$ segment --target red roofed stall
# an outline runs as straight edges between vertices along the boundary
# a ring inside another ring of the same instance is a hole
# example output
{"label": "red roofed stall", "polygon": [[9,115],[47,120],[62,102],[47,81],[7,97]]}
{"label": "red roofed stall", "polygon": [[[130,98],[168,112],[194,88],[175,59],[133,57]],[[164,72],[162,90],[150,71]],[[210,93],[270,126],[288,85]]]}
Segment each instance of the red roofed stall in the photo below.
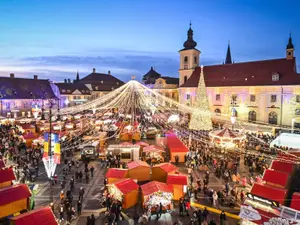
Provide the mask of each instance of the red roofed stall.
{"label": "red roofed stall", "polygon": [[252,187],[250,194],[266,199],[270,201],[274,201],[283,205],[284,204],[287,193],[288,190],[269,186],[269,185],[255,183]]}
{"label": "red roofed stall", "polygon": [[2,168],[4,169],[0,169],[0,189],[3,188],[10,186],[12,186],[12,181],[16,180],[16,178],[12,168]]}
{"label": "red roofed stall", "polygon": [[173,192],[172,187],[164,183],[155,181],[153,181],[148,183],[141,186],[143,197],[143,203],[145,208],[147,209],[151,208],[151,212],[155,212],[155,207],[161,203],[163,206],[163,211],[171,209],[171,202],[173,194],[172,195]]}
{"label": "red roofed stall", "polygon": [[271,169],[278,171],[280,171],[286,173],[293,173],[293,172],[295,168],[295,164],[289,162],[285,162],[277,160],[275,160],[272,162]]}
{"label": "red roofed stall", "polygon": [[262,180],[264,181],[268,184],[276,186],[280,188],[284,188],[288,185],[290,177],[288,173],[286,173],[274,170],[267,169],[265,172]]}
{"label": "red roofed stall", "polygon": [[185,161],[184,159],[187,152],[189,152],[189,150],[177,136],[173,133],[169,134],[166,134],[167,140],[167,145],[169,149],[171,160],[171,162],[176,162],[175,157],[178,156],[179,160],[179,162],[183,162]]}
{"label": "red roofed stall", "polygon": [[28,210],[29,208],[29,199],[31,195],[31,193],[26,184],[19,184],[9,187],[0,190],[0,218],[6,217],[15,213],[19,212],[23,210]]}
{"label": "red roofed stall", "polygon": [[138,161],[133,161],[127,164],[129,170],[128,171],[128,176],[133,179],[137,179],[139,183],[141,181],[146,181],[150,180],[150,167],[147,163],[143,161],[137,160]]}
{"label": "red roofed stall", "polygon": [[33,210],[19,215],[10,219],[11,223],[11,225],[58,225],[58,224],[52,211],[50,207],[44,207],[42,208]]}
{"label": "red roofed stall", "polygon": [[290,207],[292,208],[300,211],[300,193],[298,192],[294,192],[292,198],[291,204]]}
{"label": "red roofed stall", "polygon": [[110,186],[109,187],[109,192],[112,196],[115,199],[121,202],[122,202],[122,207],[126,209],[131,207],[137,204],[138,200],[139,186],[132,180],[134,179],[127,178],[126,179],[122,179],[118,181],[117,181]]}
{"label": "red roofed stall", "polygon": [[169,186],[170,184],[173,189],[173,199],[175,200],[179,200],[182,196],[183,198],[186,191],[187,190],[185,190],[188,183],[187,176],[182,174],[169,174],[167,178],[167,183]]}
{"label": "red roofed stall", "polygon": [[176,166],[171,163],[160,163],[162,164],[157,164],[152,167],[152,175],[151,180],[155,181],[166,182],[168,174],[173,174],[179,169]]}
{"label": "red roofed stall", "polygon": [[106,173],[106,177],[108,181],[108,184],[110,184],[117,181],[118,180],[126,178],[128,178],[128,170],[126,169],[113,168],[109,168],[108,172]]}

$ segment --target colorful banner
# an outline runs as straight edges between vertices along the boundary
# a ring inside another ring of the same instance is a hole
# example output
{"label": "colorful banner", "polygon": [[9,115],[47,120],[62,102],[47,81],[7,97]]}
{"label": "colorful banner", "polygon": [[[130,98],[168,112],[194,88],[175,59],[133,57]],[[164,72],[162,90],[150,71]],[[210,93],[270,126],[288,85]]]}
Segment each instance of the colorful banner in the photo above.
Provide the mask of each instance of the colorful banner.
{"label": "colorful banner", "polygon": [[46,131],[44,134],[44,149],[43,158],[47,158],[48,157],[49,147],[49,141],[48,143],[49,139],[49,135]]}
{"label": "colorful banner", "polygon": [[[49,134],[50,133],[46,132],[44,134],[44,151],[43,158],[47,158],[49,155],[53,156],[54,161],[56,164],[60,164],[60,157],[61,153],[59,139],[59,135],[55,133],[52,133],[51,136],[51,148],[49,151]],[[50,150],[50,155],[49,153]]]}

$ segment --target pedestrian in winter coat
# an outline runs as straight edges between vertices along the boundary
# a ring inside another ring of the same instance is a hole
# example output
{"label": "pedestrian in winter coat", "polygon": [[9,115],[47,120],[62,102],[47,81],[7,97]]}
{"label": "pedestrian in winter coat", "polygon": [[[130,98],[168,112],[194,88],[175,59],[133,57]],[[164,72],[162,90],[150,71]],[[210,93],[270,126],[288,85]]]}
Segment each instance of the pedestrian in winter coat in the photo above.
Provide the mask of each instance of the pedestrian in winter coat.
{"label": "pedestrian in winter coat", "polygon": [[220,225],[225,225],[226,221],[226,215],[224,211],[223,209],[220,215]]}
{"label": "pedestrian in winter coat", "polygon": [[208,218],[209,213],[206,207],[205,207],[202,214],[204,222],[205,221],[207,221],[207,216]]}
{"label": "pedestrian in winter coat", "polygon": [[87,218],[86,225],[91,225],[91,220],[89,215]]}
{"label": "pedestrian in winter coat", "polygon": [[95,219],[96,221],[94,214],[92,214],[91,217],[90,225],[95,225]]}

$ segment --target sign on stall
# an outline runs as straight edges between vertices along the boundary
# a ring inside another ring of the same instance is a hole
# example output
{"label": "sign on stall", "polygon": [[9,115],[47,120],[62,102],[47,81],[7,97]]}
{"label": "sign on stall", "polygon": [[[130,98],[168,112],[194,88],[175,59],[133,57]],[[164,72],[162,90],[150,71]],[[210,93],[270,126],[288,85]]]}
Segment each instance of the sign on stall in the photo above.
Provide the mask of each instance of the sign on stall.
{"label": "sign on stall", "polygon": [[251,221],[254,221],[261,220],[261,217],[258,211],[253,208],[254,207],[242,205],[240,209],[240,215],[239,213],[240,218]]}

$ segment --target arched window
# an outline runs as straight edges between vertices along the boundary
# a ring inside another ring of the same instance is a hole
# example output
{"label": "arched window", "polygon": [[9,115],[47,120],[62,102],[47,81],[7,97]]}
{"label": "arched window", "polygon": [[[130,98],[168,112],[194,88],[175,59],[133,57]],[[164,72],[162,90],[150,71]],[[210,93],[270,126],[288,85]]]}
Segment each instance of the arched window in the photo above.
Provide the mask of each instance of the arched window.
{"label": "arched window", "polygon": [[186,77],[188,76],[184,76],[184,84],[186,82],[188,78]]}
{"label": "arched window", "polygon": [[248,121],[251,122],[255,122],[256,120],[256,112],[254,111],[249,111],[248,116]]}
{"label": "arched window", "polygon": [[238,113],[236,109],[234,108],[232,108],[231,113],[233,117],[238,117]]}
{"label": "arched window", "polygon": [[188,57],[186,55],[184,58],[184,63],[188,63]]}
{"label": "arched window", "polygon": [[195,56],[194,59],[194,64],[197,64],[198,60],[197,61],[197,56]]}
{"label": "arched window", "polygon": [[272,124],[277,125],[277,117],[278,117],[276,112],[270,112],[268,118],[269,116],[269,123]]}
{"label": "arched window", "polygon": [[220,114],[221,116],[221,110],[218,108],[216,108],[214,112],[215,112],[215,114],[219,116]]}

